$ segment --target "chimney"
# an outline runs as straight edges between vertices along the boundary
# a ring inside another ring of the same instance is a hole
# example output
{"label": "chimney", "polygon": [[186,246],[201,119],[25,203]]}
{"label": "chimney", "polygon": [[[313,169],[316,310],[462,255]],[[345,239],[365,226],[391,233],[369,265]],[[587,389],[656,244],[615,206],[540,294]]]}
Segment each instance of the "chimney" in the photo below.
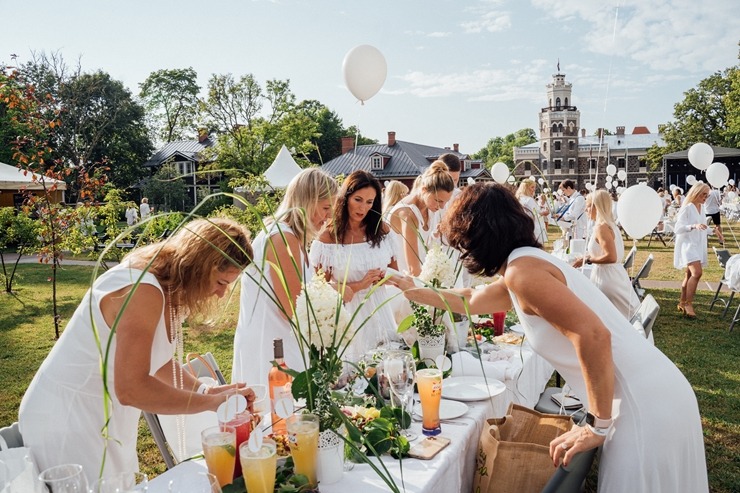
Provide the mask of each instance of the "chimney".
{"label": "chimney", "polygon": [[199,128],[198,131],[198,142],[201,143],[205,142],[209,137],[209,134],[206,128]]}
{"label": "chimney", "polygon": [[604,129],[602,128],[598,128],[597,133],[598,138],[601,139],[604,137]]}
{"label": "chimney", "polygon": [[581,128],[581,137],[584,138],[586,137],[586,130],[585,128]]}
{"label": "chimney", "polygon": [[455,143],[454,142],[453,147],[454,152],[459,152],[459,143]]}
{"label": "chimney", "polygon": [[353,136],[350,136],[346,137],[342,137],[341,140],[341,150],[342,154],[346,154],[348,152],[353,150],[354,148],[354,144],[355,140]]}
{"label": "chimney", "polygon": [[388,131],[388,144],[387,142],[388,147],[392,147],[395,145],[396,141],[396,132],[394,131]]}
{"label": "chimney", "polygon": [[616,132],[617,136],[624,136],[625,134],[625,127],[623,126],[617,126],[616,128]]}

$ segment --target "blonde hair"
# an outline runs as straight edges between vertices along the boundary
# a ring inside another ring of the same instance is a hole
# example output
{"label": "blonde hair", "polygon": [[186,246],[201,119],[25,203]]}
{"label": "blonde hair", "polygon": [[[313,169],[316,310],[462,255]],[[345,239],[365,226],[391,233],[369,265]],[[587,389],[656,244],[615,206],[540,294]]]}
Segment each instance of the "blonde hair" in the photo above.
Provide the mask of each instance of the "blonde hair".
{"label": "blonde hair", "polygon": [[686,195],[683,203],[690,203],[695,204],[701,193],[707,193],[710,191],[710,187],[705,183],[695,183],[690,189]]}
{"label": "blonde hair", "polygon": [[319,201],[332,199],[336,196],[338,188],[336,181],[325,172],[317,168],[309,168],[302,171],[292,179],[287,188],[284,197],[273,218],[269,219],[268,222],[284,222],[289,226],[301,244],[309,243],[318,233],[310,218],[314,215]]}
{"label": "blonde hair", "polygon": [[253,253],[248,229],[234,220],[225,218],[200,218],[184,224],[174,235],[167,239],[135,250],[125,257],[135,268],[145,269],[155,276],[165,291],[172,293],[171,303],[175,304],[178,310],[193,315],[206,315],[212,311],[212,295],[210,282],[218,272],[224,272],[231,268],[243,269],[252,262]]}
{"label": "blonde hair", "polygon": [[520,184],[515,194],[517,200],[523,196],[533,197],[536,186],[534,181],[530,180],[523,180]]}
{"label": "blonde hair", "polygon": [[596,209],[596,221],[604,223],[613,226],[616,224],[612,211],[613,202],[609,193],[603,189],[598,189],[588,195],[586,200],[591,202],[592,206]]}
{"label": "blonde hair", "polygon": [[385,188],[383,195],[382,211],[384,215],[397,203],[409,193],[409,188],[403,183],[396,180],[391,180]]}
{"label": "blonde hair", "polygon": [[434,193],[440,191],[452,192],[456,186],[449,172],[447,165],[442,161],[436,160],[418,177],[414,187],[415,191],[418,187],[418,193]]}

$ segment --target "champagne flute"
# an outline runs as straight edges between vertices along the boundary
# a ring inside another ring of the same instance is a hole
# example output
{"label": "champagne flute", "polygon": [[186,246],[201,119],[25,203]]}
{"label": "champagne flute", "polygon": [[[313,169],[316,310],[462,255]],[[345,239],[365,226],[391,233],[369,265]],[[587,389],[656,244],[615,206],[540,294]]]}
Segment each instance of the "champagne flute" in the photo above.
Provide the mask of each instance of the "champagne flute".
{"label": "champagne flute", "polygon": [[397,400],[402,410],[408,414],[408,424],[403,413],[401,421],[402,434],[410,441],[415,439],[417,435],[410,431],[411,417],[412,410],[414,385],[416,368],[414,359],[410,352],[406,351],[388,351],[383,360],[383,371],[389,383],[391,391],[391,402]]}
{"label": "champagne flute", "polygon": [[38,477],[51,493],[88,493],[88,482],[81,465],[75,464],[65,464],[45,469]]}

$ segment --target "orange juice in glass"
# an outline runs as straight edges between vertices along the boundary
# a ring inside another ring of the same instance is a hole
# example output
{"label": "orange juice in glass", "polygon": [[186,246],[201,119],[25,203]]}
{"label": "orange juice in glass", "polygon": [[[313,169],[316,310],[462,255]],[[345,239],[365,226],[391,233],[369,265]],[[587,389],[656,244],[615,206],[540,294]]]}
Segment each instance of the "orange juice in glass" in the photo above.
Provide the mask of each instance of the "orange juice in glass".
{"label": "orange juice in glass", "polygon": [[249,493],[273,493],[275,485],[277,461],[276,448],[276,443],[270,439],[264,439],[260,448],[255,452],[250,449],[248,443],[243,443],[239,449],[242,470],[246,488]]}
{"label": "orange juice in glass", "polygon": [[221,426],[210,427],[202,431],[201,435],[203,450],[207,466],[210,473],[216,476],[221,487],[222,486],[232,483],[236,458],[236,430],[230,426],[219,425]]}
{"label": "orange juice in glass", "polygon": [[441,369],[422,369],[416,371],[416,380],[422,408],[422,433],[427,436],[435,436],[441,433],[441,428],[439,414],[440,403],[442,391],[442,380],[443,378]]}
{"label": "orange juice in glass", "polygon": [[317,416],[310,414],[301,414],[291,416],[287,419],[286,424],[291,453],[295,465],[294,469],[295,473],[305,475],[308,479],[309,484],[314,488],[318,486],[317,475],[318,444],[319,434],[319,421]]}

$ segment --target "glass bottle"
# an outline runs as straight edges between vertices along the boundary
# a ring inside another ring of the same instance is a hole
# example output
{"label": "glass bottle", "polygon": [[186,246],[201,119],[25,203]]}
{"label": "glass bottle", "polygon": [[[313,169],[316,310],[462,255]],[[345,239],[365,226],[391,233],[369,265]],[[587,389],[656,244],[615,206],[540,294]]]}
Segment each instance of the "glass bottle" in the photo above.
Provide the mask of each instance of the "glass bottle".
{"label": "glass bottle", "polygon": [[[292,393],[291,391],[292,377],[274,366],[270,370],[268,376],[269,393],[271,402],[271,411],[272,432],[275,434],[287,434],[285,420],[276,414],[276,402],[280,399],[288,398],[292,400]],[[286,369],[288,368],[284,361],[284,356],[283,343],[282,339],[274,339],[274,360],[280,367]]]}

